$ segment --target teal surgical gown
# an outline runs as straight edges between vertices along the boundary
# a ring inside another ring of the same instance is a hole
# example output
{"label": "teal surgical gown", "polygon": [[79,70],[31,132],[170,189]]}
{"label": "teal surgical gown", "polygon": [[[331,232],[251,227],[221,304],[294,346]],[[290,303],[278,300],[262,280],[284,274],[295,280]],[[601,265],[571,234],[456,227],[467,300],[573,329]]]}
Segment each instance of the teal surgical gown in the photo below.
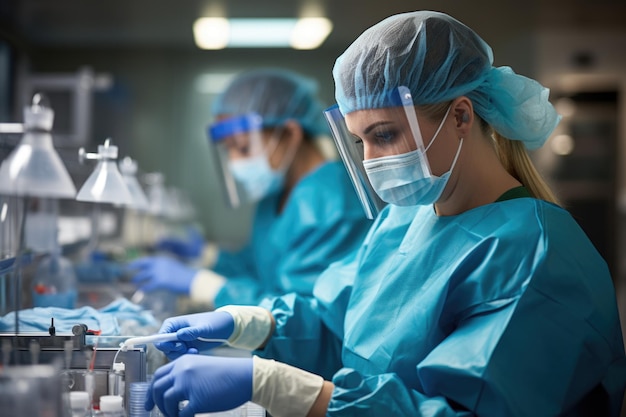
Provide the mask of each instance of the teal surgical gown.
{"label": "teal surgical gown", "polygon": [[327,269],[316,284],[313,298],[293,294],[262,302],[276,317],[277,327],[267,346],[256,354],[281,360],[332,379],[335,385],[327,416],[569,416],[618,416],[626,382],[626,361],[613,284],[607,266],[578,225],[566,211],[552,204],[531,198],[520,198],[481,206],[456,216],[437,217],[432,207],[387,207],[378,217],[359,252]]}
{"label": "teal surgical gown", "polygon": [[294,292],[311,296],[315,280],[330,263],[358,250],[373,221],[366,218],[353,186],[341,162],[327,162],[301,179],[292,190],[282,211],[278,213],[280,196],[276,194],[267,197],[260,201],[256,208],[249,243],[237,252],[220,252],[214,271],[228,277],[225,285],[218,293],[215,300],[216,307],[231,304],[257,304],[263,297]]}

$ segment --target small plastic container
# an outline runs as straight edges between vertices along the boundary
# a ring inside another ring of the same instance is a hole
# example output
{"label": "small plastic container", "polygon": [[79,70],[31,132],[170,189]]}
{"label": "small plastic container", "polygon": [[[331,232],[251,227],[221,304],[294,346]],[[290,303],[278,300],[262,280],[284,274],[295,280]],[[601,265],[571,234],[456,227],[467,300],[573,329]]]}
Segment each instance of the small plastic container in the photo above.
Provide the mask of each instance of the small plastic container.
{"label": "small plastic container", "polygon": [[150,387],[150,382],[134,382],[130,384],[129,393],[129,417],[150,417],[153,415],[150,411],[146,411],[144,406],[147,394]]}
{"label": "small plastic container", "polygon": [[90,402],[89,393],[85,391],[69,391],[69,400],[71,411],[71,417],[91,417],[91,409]]}
{"label": "small plastic container", "polygon": [[105,395],[100,397],[100,402],[99,406],[100,410],[100,415],[103,417],[127,417],[126,412],[123,406],[123,399],[121,396],[113,395]]}

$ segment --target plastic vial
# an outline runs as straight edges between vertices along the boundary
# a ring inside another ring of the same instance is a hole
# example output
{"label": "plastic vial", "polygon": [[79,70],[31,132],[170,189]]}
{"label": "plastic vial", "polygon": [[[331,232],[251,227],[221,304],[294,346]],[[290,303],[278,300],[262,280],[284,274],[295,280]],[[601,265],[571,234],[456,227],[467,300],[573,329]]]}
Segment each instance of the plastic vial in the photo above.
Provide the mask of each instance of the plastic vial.
{"label": "plastic vial", "polygon": [[125,364],[122,362],[114,362],[108,377],[108,391],[109,395],[115,395],[123,397],[125,396]]}
{"label": "plastic vial", "polygon": [[91,417],[91,409],[90,404],[89,393],[85,391],[69,391],[69,397],[71,412],[71,417]]}
{"label": "plastic vial", "polygon": [[126,417],[126,412],[123,406],[123,399],[121,396],[113,395],[105,395],[100,397],[100,415],[103,417]]}

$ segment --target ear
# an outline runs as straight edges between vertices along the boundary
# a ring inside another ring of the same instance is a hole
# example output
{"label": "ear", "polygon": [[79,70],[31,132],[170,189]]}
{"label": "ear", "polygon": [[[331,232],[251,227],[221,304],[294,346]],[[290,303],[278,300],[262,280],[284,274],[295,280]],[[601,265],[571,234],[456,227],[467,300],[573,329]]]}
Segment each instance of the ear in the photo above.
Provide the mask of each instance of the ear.
{"label": "ear", "polygon": [[467,137],[472,125],[473,125],[475,119],[473,109],[473,105],[471,100],[465,96],[460,96],[453,101],[452,106],[452,112],[455,118],[456,123],[455,125],[460,137]]}
{"label": "ear", "polygon": [[281,142],[287,144],[291,147],[296,147],[300,145],[304,139],[304,134],[303,130],[301,126],[297,121],[293,120],[287,120],[283,125]]}

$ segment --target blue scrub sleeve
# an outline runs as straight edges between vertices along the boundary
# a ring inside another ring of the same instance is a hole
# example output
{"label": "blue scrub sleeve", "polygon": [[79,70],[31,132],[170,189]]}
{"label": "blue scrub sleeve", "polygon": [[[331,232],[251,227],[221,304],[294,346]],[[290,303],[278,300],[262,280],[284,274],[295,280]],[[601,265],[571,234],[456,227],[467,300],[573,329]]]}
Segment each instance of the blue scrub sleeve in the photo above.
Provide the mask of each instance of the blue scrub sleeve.
{"label": "blue scrub sleeve", "polygon": [[291,247],[285,250],[277,270],[280,288],[286,293],[294,292],[299,294],[312,295],[316,283],[320,276],[329,266],[332,262],[354,254],[357,250],[372,222],[363,217],[352,217],[343,215],[330,218],[323,224],[317,223],[309,224],[299,230],[298,235],[291,239]]}
{"label": "blue scrub sleeve", "polygon": [[314,290],[315,297],[306,297],[290,294],[277,298],[263,300],[261,306],[270,310],[275,318],[276,324],[275,332],[262,351],[258,351],[259,356],[275,359],[320,375],[329,381],[335,372],[341,368],[341,348],[343,333],[343,320],[349,301],[358,262],[358,253],[354,252],[339,261],[333,263],[323,272],[316,283]]}
{"label": "blue scrub sleeve", "polygon": [[248,243],[240,249],[235,251],[224,250],[220,249],[218,255],[216,262],[212,269],[215,272],[226,277],[237,276],[247,276],[252,274],[254,270],[253,265],[251,265],[250,260],[252,257],[253,250],[250,244]]}
{"label": "blue scrub sleeve", "polygon": [[[429,397],[417,391],[408,390],[401,380],[394,374],[384,374],[364,377],[353,369],[344,368],[337,373],[333,379],[335,386],[326,416],[339,417],[351,417],[356,415],[360,417],[400,416],[462,417],[475,416],[470,411],[457,410],[447,402],[444,397]],[[381,404],[381,397],[385,402]]]}
{"label": "blue scrub sleeve", "polygon": [[[513,207],[527,219],[540,218],[540,226],[547,229],[537,237],[532,228],[508,221],[502,222],[498,211],[489,210],[489,220],[509,227],[514,224],[517,233],[529,230],[530,234],[511,240],[518,245],[508,244],[513,234],[508,230],[495,236],[493,228],[472,227],[476,239],[466,248],[448,243],[460,238],[463,225],[479,225],[484,211],[469,215],[461,222],[438,219],[437,240],[446,244],[433,246],[432,262],[458,262],[451,273],[443,275],[439,287],[433,279],[413,293],[407,280],[418,267],[397,266],[402,256],[390,256],[384,245],[404,253],[415,247],[425,227],[433,227],[433,218],[425,217],[426,207],[415,218],[419,220],[399,249],[394,234],[406,234],[400,220],[406,217],[397,207],[386,224],[379,224],[375,239],[366,239],[367,252],[359,260],[359,271],[370,270],[370,276],[359,276],[352,291],[350,309],[358,321],[367,310],[366,321],[351,322],[350,314],[346,318],[345,340],[342,355],[345,367],[332,378],[335,385],[327,416],[370,416],[393,415],[427,416],[559,416],[564,417],[605,416],[618,417],[626,384],[626,361],[613,287],[606,266],[568,216],[563,216],[560,209],[526,200],[514,205],[502,203],[504,207]],[[375,339],[371,345],[357,344],[373,325],[372,319],[394,331],[401,323],[402,338]],[[403,307],[419,314],[416,320],[399,320],[397,305],[404,296]],[[420,331],[428,332],[431,325],[441,335],[425,350],[422,344],[429,341]],[[325,303],[341,299],[336,290],[317,308],[322,318]],[[379,304],[366,301],[379,293],[387,299]],[[518,247],[535,248],[527,251],[520,259]],[[393,362],[385,355],[394,355]]]}
{"label": "blue scrub sleeve", "polygon": [[328,329],[336,335],[339,339],[343,339],[344,331],[344,320],[352,292],[355,278],[358,270],[358,265],[359,253],[356,252],[330,265],[322,274],[319,278],[314,288],[314,296],[317,301],[317,307],[316,312]]}
{"label": "blue scrub sleeve", "polygon": [[255,270],[252,264],[253,256],[253,246],[249,243],[238,251],[220,251],[219,255],[213,270],[217,273],[227,278],[226,283],[218,293],[214,301],[215,308],[227,305],[256,305],[263,297],[263,289],[261,283],[255,277]]}
{"label": "blue scrub sleeve", "polygon": [[[272,292],[267,288],[250,268],[239,270],[237,275],[224,275],[229,279],[217,295],[215,302],[216,307],[233,304],[246,305],[257,305],[264,298],[277,296],[294,292],[310,297],[316,282],[332,261],[355,254],[372,222],[362,216],[342,215],[336,215],[332,217],[327,217],[325,223],[313,222],[309,224],[301,224],[288,230],[275,230],[274,233],[277,238],[288,240],[281,246],[280,253],[274,265],[257,265],[257,268],[267,268],[277,280]],[[242,252],[242,257],[247,256],[249,252]]]}
{"label": "blue scrub sleeve", "polygon": [[272,312],[276,322],[276,328],[271,338],[263,349],[253,352],[258,356],[277,360],[322,376],[327,380],[331,379],[333,374],[341,368],[341,341],[325,326],[318,313],[318,302],[313,298],[291,293],[281,297],[263,300],[260,306],[266,308]]}
{"label": "blue scrub sleeve", "polygon": [[[521,298],[495,300],[476,307],[467,318],[461,320],[458,327],[419,364],[416,369],[421,385],[418,389],[410,389],[395,373],[364,376],[351,369],[343,369],[336,374],[333,381],[336,387],[331,398],[327,415],[333,417],[358,415],[363,416],[397,415],[426,416],[456,416],[477,415],[483,417],[548,415],[579,416],[581,398],[585,397],[586,406],[598,413],[589,415],[618,416],[621,402],[609,399],[622,399],[626,369],[623,353],[616,352],[613,341],[604,340],[603,335],[578,315],[570,311],[555,299],[535,288],[529,288]],[[563,380],[570,380],[570,384],[563,384]]]}
{"label": "blue scrub sleeve", "polygon": [[279,296],[293,292],[307,296],[312,296],[314,286],[321,273],[331,264],[357,251],[373,222],[366,218],[344,166],[340,162],[324,163],[299,181],[292,191],[281,213],[275,212],[280,200],[280,195],[269,196],[257,204],[249,245],[235,257],[219,259],[216,271],[229,278],[223,289],[217,294],[215,305],[240,304],[258,305],[262,298]]}

